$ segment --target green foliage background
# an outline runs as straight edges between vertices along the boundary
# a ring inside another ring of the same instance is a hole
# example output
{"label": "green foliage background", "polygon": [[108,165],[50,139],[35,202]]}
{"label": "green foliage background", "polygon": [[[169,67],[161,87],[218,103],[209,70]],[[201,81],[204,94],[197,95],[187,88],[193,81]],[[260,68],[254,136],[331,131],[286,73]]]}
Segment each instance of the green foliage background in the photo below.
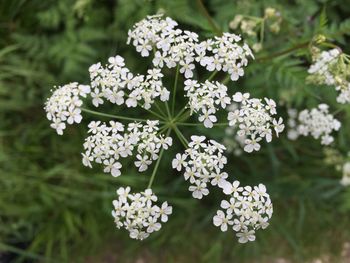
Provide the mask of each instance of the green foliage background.
{"label": "green foliage background", "polygon": [[[136,72],[145,72],[149,59],[142,58],[130,47],[126,45],[127,31],[133,24],[146,16],[161,11],[178,21],[182,27],[198,32],[203,37],[212,36],[215,32],[195,0],[118,0],[46,0],[0,0],[0,252],[0,260],[24,262],[79,262],[108,250],[120,256],[116,262],[128,262],[143,253],[153,262],[232,262],[231,260],[264,262],[276,257],[285,257],[301,263],[322,254],[329,254],[336,258],[343,243],[350,239],[350,190],[339,186],[340,174],[325,164],[321,146],[311,138],[304,138],[292,143],[284,136],[263,147],[259,153],[239,157],[229,156],[228,172],[244,184],[266,184],[274,204],[274,213],[269,229],[258,232],[256,242],[243,245],[238,243],[232,233],[222,233],[212,225],[211,220],[222,197],[220,193],[213,191],[210,197],[200,201],[192,199],[181,176],[170,168],[171,159],[181,148],[180,142],[167,153],[154,184],[156,195],[174,205],[174,214],[162,230],[143,242],[129,240],[126,231],[116,231],[110,212],[116,188],[121,185],[129,185],[137,191],[146,187],[149,175],[140,174],[131,166],[124,169],[124,174],[116,179],[102,173],[100,169],[89,170],[82,166],[80,154],[89,117],[84,118],[84,125],[70,127],[63,136],[58,136],[49,126],[43,107],[52,87],[74,81],[88,83],[88,67],[98,61],[105,62],[109,56],[119,54],[125,57],[129,68]],[[257,97],[267,96],[300,109],[317,105],[319,101],[316,97],[331,105],[331,110],[344,109],[337,117],[342,120],[343,126],[337,136],[336,147],[345,154],[349,151],[350,108],[335,103],[336,93],[330,88],[305,84],[310,58],[306,49],[299,49],[277,57],[273,55],[309,41],[317,34],[324,34],[349,53],[350,19],[350,6],[347,1],[335,1],[219,0],[203,1],[215,23],[223,31],[229,30],[228,25],[236,14],[262,16],[265,7],[273,7],[279,10],[283,17],[281,32],[275,36],[266,32],[264,48],[248,68],[245,77],[237,83],[228,82],[231,91],[247,90]],[[203,128],[188,128],[184,134],[202,133],[220,140],[225,133],[219,128],[209,133]],[[113,114],[119,111],[115,107],[105,108]],[[286,117],[285,107],[281,105],[280,112]],[[184,102],[179,96],[178,104],[183,106]]]}

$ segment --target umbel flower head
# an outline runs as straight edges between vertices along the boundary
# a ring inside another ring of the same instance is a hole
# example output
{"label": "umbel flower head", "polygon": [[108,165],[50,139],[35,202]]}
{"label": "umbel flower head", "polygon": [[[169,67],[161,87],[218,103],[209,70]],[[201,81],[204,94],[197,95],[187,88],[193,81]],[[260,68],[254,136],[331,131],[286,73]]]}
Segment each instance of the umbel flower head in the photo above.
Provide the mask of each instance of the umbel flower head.
{"label": "umbel flower head", "polygon": [[172,214],[172,207],[167,204],[167,202],[163,202],[161,206],[158,206],[154,204],[158,199],[151,189],[146,189],[145,191],[138,193],[130,193],[131,190],[129,186],[125,188],[121,187],[117,190],[118,199],[113,201],[114,210],[112,212],[112,216],[114,217],[117,228],[124,228],[129,232],[130,238],[142,240],[148,237],[151,233],[161,230],[161,222],[168,222],[168,216]]}
{"label": "umbel flower head", "polygon": [[317,51],[313,58],[314,62],[310,67],[308,71],[309,75],[308,80],[313,83],[319,84],[323,84],[329,86],[334,86],[339,93],[337,98],[337,102],[343,104],[350,103],[350,84],[349,80],[350,76],[350,56],[341,52],[341,49],[335,48],[327,51]]}
{"label": "umbel flower head", "polygon": [[[125,60],[119,55],[109,58],[107,64],[97,63],[89,67],[90,81],[89,85],[73,83],[56,88],[45,104],[48,119],[52,122],[51,126],[61,135],[67,124],[81,123],[83,112],[99,118],[89,122],[87,129],[88,134],[83,145],[82,161],[83,165],[90,168],[96,163],[102,166],[103,171],[115,177],[122,176],[123,172],[122,158],[132,158],[138,172],[145,172],[152,168],[148,186],[141,186],[142,192],[132,193],[129,186],[119,187],[117,191],[118,198],[112,202],[114,207],[112,214],[117,227],[126,229],[132,238],[142,240],[162,227],[161,222],[165,223],[172,212],[172,207],[165,200],[161,205],[157,205],[158,198],[153,192],[152,187],[164,154],[175,142],[184,145],[184,152],[173,156],[172,166],[178,171],[182,171],[185,179],[190,183],[189,190],[194,198],[201,199],[209,194],[210,185],[224,194],[230,193],[235,200],[235,209],[222,205],[226,212],[218,212],[214,219],[214,224],[224,230],[231,224],[241,243],[254,240],[256,230],[267,227],[272,211],[272,205],[265,188],[262,184],[257,187],[236,188],[237,180],[232,185],[229,172],[224,171],[227,160],[225,156],[226,147],[219,142],[201,135],[192,135],[190,143],[182,131],[182,127],[191,126],[203,126],[209,129],[218,126],[235,127],[232,132],[244,139],[244,151],[249,152],[260,149],[260,140],[271,141],[274,133],[277,137],[284,127],[281,118],[276,117],[277,112],[275,102],[267,98],[262,99],[250,98],[250,94],[238,92],[231,96],[233,92],[219,80],[215,78],[217,72],[221,71],[229,74],[231,80],[235,81],[244,75],[244,69],[253,55],[248,45],[244,43],[239,35],[225,33],[221,36],[201,41],[196,33],[180,30],[174,20],[158,15],[149,17],[137,23],[129,32],[129,41],[143,57],[153,56],[151,66],[145,75],[135,74],[127,68]],[[162,71],[165,66],[169,68],[176,68],[172,93],[163,84],[166,71]],[[96,111],[87,107],[98,107],[108,102],[114,106],[113,112],[123,112],[122,116]],[[214,71],[209,76],[202,80],[195,79],[197,66],[202,66],[208,71]],[[183,87],[187,103],[180,109],[176,94],[179,85]],[[228,122],[219,122],[219,111],[229,106]],[[128,108],[140,107],[136,118]],[[194,123],[188,121],[193,114],[197,114],[198,122]],[[172,135],[176,135],[178,140],[174,141]]]}
{"label": "umbel flower head", "polygon": [[306,136],[310,135],[316,139],[321,139],[321,145],[329,145],[334,141],[334,137],[330,134],[334,131],[338,131],[341,127],[341,123],[336,119],[335,119],[333,115],[329,113],[329,106],[326,104],[319,104],[317,108],[314,108],[310,110],[306,109],[298,113],[293,109],[288,111],[290,119],[288,123],[289,127],[288,135],[289,139],[294,140],[301,136]]}
{"label": "umbel flower head", "polygon": [[269,196],[266,192],[266,187],[262,184],[253,187],[249,186],[241,187],[239,181],[235,181],[232,183],[226,182],[222,185],[223,189],[223,192],[229,196],[229,200],[223,199],[220,205],[222,209],[217,211],[217,213],[213,218],[213,224],[218,227],[224,232],[230,227],[235,231],[240,243],[244,243],[255,240],[255,231],[259,229],[263,229],[267,228],[269,224],[268,222],[272,215],[273,209],[271,201]]}
{"label": "umbel flower head", "polygon": [[236,126],[238,131],[237,135],[245,138],[245,142],[244,151],[249,152],[258,151],[261,147],[259,143],[263,138],[267,142],[271,142],[273,131],[276,135],[276,136],[284,130],[284,126],[282,118],[277,119],[272,116],[277,114],[275,101],[264,97],[264,103],[261,99],[251,98],[249,93],[244,93],[238,92],[233,95],[232,99],[234,103],[237,103],[237,108],[228,113],[229,126]]}

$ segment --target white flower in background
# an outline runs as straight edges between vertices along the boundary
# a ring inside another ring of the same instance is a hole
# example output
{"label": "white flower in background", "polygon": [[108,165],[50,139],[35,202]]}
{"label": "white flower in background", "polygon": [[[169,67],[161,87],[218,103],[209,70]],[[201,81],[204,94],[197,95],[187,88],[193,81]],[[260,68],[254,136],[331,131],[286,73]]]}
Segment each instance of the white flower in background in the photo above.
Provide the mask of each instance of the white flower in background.
{"label": "white flower in background", "polygon": [[225,109],[228,104],[230,104],[231,100],[227,93],[227,87],[219,82],[213,82],[207,81],[204,83],[199,83],[195,80],[189,80],[191,79],[185,81],[185,85],[184,90],[187,91],[186,97],[190,98],[189,99],[188,106],[191,110],[191,114],[194,112],[200,114],[198,120],[203,123],[206,128],[213,128],[213,123],[217,122],[217,118],[215,115],[216,111],[220,108]]}
{"label": "white flower in background", "polygon": [[295,139],[299,136],[306,136],[310,135],[316,139],[321,139],[321,145],[329,145],[334,141],[334,137],[330,135],[333,131],[337,131],[341,128],[341,123],[336,119],[335,119],[333,115],[329,113],[329,106],[326,104],[319,104],[317,108],[312,108],[311,110],[305,109],[298,113],[297,119],[295,110],[289,111],[289,116],[290,118],[288,122],[289,128],[288,137],[291,139]]}
{"label": "white flower in background", "polygon": [[104,123],[92,121],[89,125],[89,132],[91,135],[86,138],[84,145],[85,152],[82,153],[83,159],[82,161],[85,166],[91,167],[91,162],[103,164],[105,173],[110,173],[115,177],[120,176],[120,170],[122,166],[118,159],[134,155],[132,151],[137,150],[135,165],[140,172],[146,171],[153,161],[158,159],[158,154],[162,148],[167,149],[172,145],[172,138],[158,134],[158,121],[149,121],[145,124],[137,123],[130,123],[125,130],[123,125],[121,123],[110,121],[108,125]]}
{"label": "white flower in background", "polygon": [[325,51],[321,52],[317,58],[316,59],[315,63],[311,65],[308,71],[309,74],[316,74],[320,76],[318,77],[321,77],[323,82],[328,85],[332,85],[335,84],[335,80],[333,75],[329,71],[330,66],[335,63],[337,62],[337,58],[339,57],[341,53],[338,49],[331,49],[333,50]]}
{"label": "white flower in background", "polygon": [[260,148],[260,143],[263,138],[267,142],[271,142],[273,133],[275,133],[277,137],[284,129],[283,119],[280,116],[278,120],[272,116],[277,115],[275,102],[271,99],[265,98],[264,101],[261,99],[251,98],[249,93],[236,92],[232,98],[233,102],[239,105],[230,108],[233,109],[228,114],[229,126],[235,127],[238,130],[236,135],[245,138],[245,142],[244,151],[249,152],[258,151]]}
{"label": "white flower in background", "polygon": [[226,181],[222,187],[225,193],[231,197],[227,200],[221,200],[221,206],[222,210],[218,210],[216,215],[213,218],[213,224],[216,226],[221,228],[221,231],[227,231],[228,227],[232,228],[236,233],[239,242],[244,243],[255,240],[255,232],[260,229],[264,229],[268,227],[269,223],[268,222],[272,215],[273,209],[270,198],[266,191],[266,187],[262,184],[252,187],[248,186],[240,187],[238,181],[230,183]]}
{"label": "white flower in background", "polygon": [[244,136],[239,136],[237,133],[237,128],[235,127],[227,127],[225,130],[225,136],[223,140],[223,143],[227,149],[227,152],[232,153],[236,156],[240,156],[242,153],[242,149],[244,148],[246,139],[248,139]]}
{"label": "white flower in background", "polygon": [[339,93],[337,98],[337,102],[343,104],[350,103],[350,84],[349,80],[350,74],[350,66],[347,58],[344,58],[346,55],[341,52],[339,48],[336,48],[326,51],[319,52],[314,58],[314,63],[310,67],[308,71],[310,75],[308,79],[312,82],[319,84],[324,84],[328,86],[334,86]]}
{"label": "white flower in background", "polygon": [[342,178],[340,182],[341,185],[346,186],[350,186],[350,162],[346,162],[346,164],[345,162],[342,168],[342,174],[343,174]]}
{"label": "white flower in background", "polygon": [[251,50],[246,43],[241,44],[241,36],[229,33],[223,33],[222,36],[207,40],[200,43],[196,46],[197,59],[200,64],[205,67],[209,71],[223,71],[228,73],[231,77],[231,81],[236,81],[244,75],[244,68],[248,63],[248,58],[254,58]]}
{"label": "white flower in background", "polygon": [[160,224],[168,221],[168,216],[172,214],[172,208],[167,202],[163,202],[160,207],[154,204],[158,199],[151,189],[147,189],[143,192],[137,193],[130,193],[130,187],[122,188],[117,189],[118,199],[114,200],[113,201],[114,210],[112,212],[117,228],[124,228],[128,231],[131,238],[141,240],[145,239],[152,233],[160,230],[162,225]]}
{"label": "white flower in background", "polygon": [[188,145],[188,147],[183,154],[177,154],[172,164],[173,168],[179,170],[177,171],[185,170],[184,176],[185,180],[189,180],[191,184],[188,191],[191,191],[194,198],[200,199],[209,194],[208,185],[209,183],[213,185],[221,185],[227,177],[227,173],[222,173],[221,170],[227,162],[227,158],[223,154],[225,147],[212,139],[205,143],[206,137],[204,136],[196,136],[191,136],[191,141]]}
{"label": "white flower in background", "polygon": [[83,103],[81,97],[85,98],[91,91],[90,86],[78,84],[77,81],[69,84],[56,88],[46,102],[44,108],[47,114],[47,118],[52,122],[51,127],[55,129],[59,135],[63,135],[63,131],[66,127],[66,123],[71,124],[76,123],[80,123],[82,119],[81,112],[81,107]]}

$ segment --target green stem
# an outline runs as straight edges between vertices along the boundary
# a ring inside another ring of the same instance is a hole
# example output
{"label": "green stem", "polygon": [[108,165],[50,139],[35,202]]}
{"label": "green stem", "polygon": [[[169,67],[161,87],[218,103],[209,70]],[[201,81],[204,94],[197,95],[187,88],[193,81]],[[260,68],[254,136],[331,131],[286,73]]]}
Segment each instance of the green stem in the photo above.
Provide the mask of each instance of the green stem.
{"label": "green stem", "polygon": [[175,109],[176,93],[178,80],[179,74],[179,64],[178,64],[176,69],[176,73],[173,87],[173,92],[172,103],[171,107],[172,105],[172,111],[171,109],[172,116],[174,113]]}
{"label": "green stem", "polygon": [[177,122],[176,125],[183,126],[200,126],[203,124],[201,123],[191,123]]}
{"label": "green stem", "polygon": [[[124,120],[136,121],[145,122],[148,120],[137,118],[127,117],[123,116],[115,115],[104,113],[99,112],[83,108],[80,109],[84,112],[85,112],[99,116],[113,118]],[[163,123],[161,120],[160,123]]]}
{"label": "green stem", "polygon": [[140,106],[144,109],[150,113],[163,120],[166,120],[164,117],[157,113],[151,110],[143,108],[142,105],[138,105]]}
{"label": "green stem", "polygon": [[186,143],[182,138],[177,128],[174,128],[174,130],[177,136],[180,141],[184,146],[186,149],[188,145]]}
{"label": "green stem", "polygon": [[[201,123],[190,123],[180,122],[175,123],[180,126],[200,126],[204,124]],[[227,123],[213,123],[214,126],[227,126],[230,124],[226,122]]]}
{"label": "green stem", "polygon": [[337,115],[339,113],[344,111],[346,109],[339,109],[335,111],[331,114],[333,115]]}
{"label": "green stem", "polygon": [[188,107],[184,106],[179,113],[175,116],[174,120],[176,121],[187,108]]}
{"label": "green stem", "polygon": [[[160,153],[156,163],[150,179],[149,183],[147,187],[148,189],[151,188],[152,185],[156,174],[159,167],[160,162],[162,158],[164,152],[164,148],[162,146],[162,150],[161,148]],[[166,134],[166,138],[170,133],[171,129],[168,129],[167,133]]]}
{"label": "green stem", "polygon": [[260,44],[263,44],[264,36],[265,21],[265,20],[264,18],[261,22],[260,38]]}
{"label": "green stem", "polygon": [[166,100],[165,104],[168,117],[168,119],[171,119],[171,115],[168,103]]}
{"label": "green stem", "polygon": [[206,18],[209,24],[212,28],[214,33],[219,36],[222,35],[222,31],[220,29],[215,23],[208,12],[202,1],[203,0],[197,0],[197,4],[199,8],[202,13]]}
{"label": "green stem", "polygon": [[163,111],[160,107],[156,101],[155,100],[154,104],[159,112],[158,113],[162,116],[164,117],[162,118],[166,118],[167,116],[163,114]]}
{"label": "green stem", "polygon": [[288,49],[278,52],[275,53],[269,56],[263,57],[257,57],[257,59],[256,60],[261,62],[273,59],[277,57],[282,56],[296,50],[308,47],[309,45],[309,41],[297,45]]}
{"label": "green stem", "polygon": [[190,111],[191,110],[187,111],[183,114],[176,120],[179,122],[183,122],[188,119],[191,115],[190,116]]}
{"label": "green stem", "polygon": [[186,144],[187,145],[188,145],[188,141],[187,140],[183,134],[178,128],[175,124],[174,129],[178,131],[179,135],[181,136],[183,140]]}
{"label": "green stem", "polygon": [[207,80],[210,81],[213,79],[218,72],[218,71],[215,70],[209,77]]}
{"label": "green stem", "polygon": [[230,124],[227,122],[223,123],[215,123],[212,125],[217,126],[227,126]]}

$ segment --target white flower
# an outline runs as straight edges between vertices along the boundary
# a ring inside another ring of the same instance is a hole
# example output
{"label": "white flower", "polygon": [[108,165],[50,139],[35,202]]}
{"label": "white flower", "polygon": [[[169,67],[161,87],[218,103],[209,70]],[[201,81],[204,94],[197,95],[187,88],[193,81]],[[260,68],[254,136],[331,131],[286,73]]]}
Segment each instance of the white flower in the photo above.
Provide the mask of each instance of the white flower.
{"label": "white flower", "polygon": [[119,199],[122,203],[126,203],[127,201],[128,196],[131,190],[131,189],[129,186],[125,188],[121,187],[118,189],[117,189],[116,193],[118,194],[119,198]]}
{"label": "white flower", "polygon": [[165,202],[163,203],[162,204],[162,205],[160,209],[158,209],[158,211],[161,217],[161,221],[163,222],[167,222],[168,220],[168,215],[172,214],[172,207],[167,204],[169,203]]}
{"label": "white flower", "polygon": [[173,168],[179,170],[177,171],[181,171],[182,167],[186,165],[185,162],[184,162],[187,156],[185,155],[181,155],[179,152],[178,154],[177,152],[176,157],[172,162],[172,166]]}
{"label": "white flower", "polygon": [[240,187],[240,182],[236,180],[232,183],[226,182],[228,183],[223,184],[222,188],[224,193],[227,195],[229,195],[233,194],[234,197],[236,197],[240,194],[239,193],[243,191],[243,187]]}
{"label": "white flower", "polygon": [[115,160],[113,159],[109,159],[111,160],[104,160],[103,164],[105,165],[104,172],[107,173],[112,173],[110,174],[114,177],[117,177],[121,175],[120,168],[122,167],[121,163],[113,161]]}
{"label": "white flower", "polygon": [[139,161],[135,161],[135,166],[139,168],[139,172],[141,172],[146,171],[148,167],[152,162],[147,155],[143,156],[142,157],[139,153],[136,157],[138,160]]}
{"label": "white flower", "polygon": [[206,184],[200,181],[201,180],[196,180],[195,183],[196,184],[189,187],[189,191],[193,192],[192,195],[194,198],[198,199],[202,199],[202,197],[207,195],[209,194],[209,190],[206,188]]}
{"label": "white flower", "polygon": [[[244,151],[245,151],[249,153],[253,152],[254,151],[259,151],[261,147],[259,143],[257,142],[261,141],[261,138],[255,138],[255,136],[252,136],[251,139],[246,139],[245,142],[246,146],[245,144]],[[271,140],[266,140],[269,141]]]}
{"label": "white flower", "polygon": [[250,231],[245,230],[244,232],[240,232],[235,235],[240,239],[238,241],[241,243],[247,243],[249,241],[254,241],[255,239],[255,232],[254,230],[250,230]]}
{"label": "white flower", "polygon": [[228,225],[232,225],[233,223],[233,221],[229,220],[232,218],[232,214],[225,214],[223,211],[219,210],[218,210],[216,215],[213,218],[213,224],[218,227],[220,226],[221,231],[226,232],[228,228]]}
{"label": "white flower", "polygon": [[235,102],[243,102],[249,99],[250,95],[251,94],[247,93],[242,94],[241,92],[237,92],[232,96],[232,100]]}

